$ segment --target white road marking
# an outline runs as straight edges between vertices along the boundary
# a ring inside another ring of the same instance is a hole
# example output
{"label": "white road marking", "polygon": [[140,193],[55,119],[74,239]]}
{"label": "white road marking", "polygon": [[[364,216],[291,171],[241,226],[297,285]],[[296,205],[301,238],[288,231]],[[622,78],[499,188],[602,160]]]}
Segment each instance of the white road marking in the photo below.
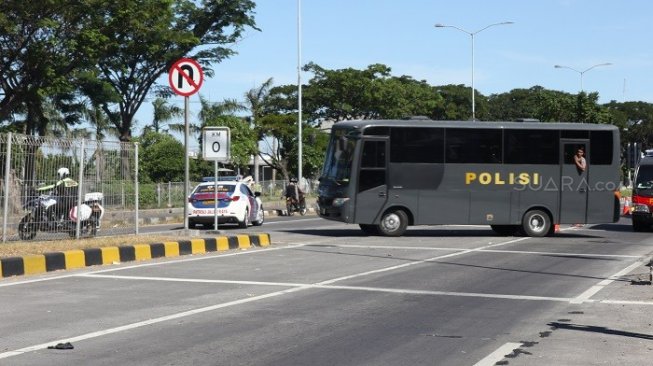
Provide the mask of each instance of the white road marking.
{"label": "white road marking", "polygon": [[330,284],[344,280],[365,276],[372,274],[380,273],[425,263],[432,262],[438,260],[457,256],[469,253],[479,249],[490,248],[530,239],[529,237],[516,239],[501,243],[487,245],[476,249],[465,249],[458,252],[443,255],[426,259],[383,268],[351,275],[340,277],[318,283],[320,284]]}
{"label": "white road marking", "polygon": [[475,364],[473,366],[493,366],[515,350],[521,347],[523,343],[506,343],[490,354]]}
{"label": "white road marking", "polygon": [[571,300],[571,304],[579,304],[587,301],[594,295],[613,282],[620,277],[629,273],[636,268],[643,265],[640,261],[634,263],[606,279],[601,281],[597,284],[591,287],[587,290],[575,298]]}
{"label": "white road marking", "polygon": [[69,338],[54,340],[44,343],[6,352],[0,353],[0,359],[7,358],[38,350],[45,349],[49,346],[60,343],[69,342],[73,343],[110,334],[121,332],[159,323],[181,318],[232,306],[243,304],[286,294],[302,290],[302,287],[298,287],[280,291],[233,301],[200,308],[192,310],[151,319],[145,321],[133,323],[122,326],[107,329],[89,333]]}
{"label": "white road marking", "polygon": [[511,295],[480,293],[423,290],[403,289],[359,286],[331,285],[320,283],[313,284],[278,282],[247,281],[225,280],[215,280],[161,277],[152,277],[132,276],[89,274],[81,274],[76,277],[100,278],[146,281],[178,282],[197,283],[231,284],[246,285],[273,286],[293,287],[305,289],[329,289],[372,292],[404,294],[440,296],[448,296],[471,297],[518,300],[543,301],[569,302],[571,298],[552,297],[521,295]]}
{"label": "white road marking", "polygon": [[[347,286],[335,286],[334,283],[345,280],[393,270],[466,254],[471,252],[488,251],[492,248],[530,239],[529,236],[499,243],[486,245],[478,248],[461,250],[451,253],[427,259],[336,278],[313,284],[283,283],[248,281],[227,281],[179,279],[159,277],[118,276],[103,275],[99,274],[129,268],[133,268],[215,258],[254,253],[263,253],[269,250],[283,250],[331,241],[332,238],[321,239],[300,245],[290,245],[258,251],[250,251],[224,254],[216,256],[209,256],[135,265],[91,272],[87,273],[59,276],[55,278],[72,277],[99,277],[144,280],[215,283],[225,283],[273,286],[290,286],[291,288],[262,295],[227,302],[169,315],[85,334],[70,338],[52,341],[15,350],[0,353],[0,359],[14,356],[46,348],[54,344],[68,342],[75,342],[133,329],[224,308],[314,288],[385,292],[393,293],[498,298],[505,299],[582,302],[598,302],[589,298],[623,274],[628,273],[641,264],[640,262],[634,264],[612,276],[607,280],[602,281],[574,299],[564,298],[511,295],[433,291]],[[480,366],[493,365],[515,349],[520,347],[522,343],[507,343],[475,365]],[[639,302],[626,302],[620,301],[620,305],[626,303],[653,305],[653,303]],[[38,282],[38,280],[20,282],[15,284]],[[618,303],[605,300],[599,303]]]}
{"label": "white road marking", "polygon": [[[431,247],[409,246],[393,246],[371,245],[341,244],[327,245],[326,247],[343,248],[381,249],[414,250],[439,251],[462,251],[475,252],[521,254],[545,255],[556,256],[571,256],[586,257],[590,258],[594,257],[601,258],[623,258],[632,259],[642,258],[642,255],[629,255],[607,254],[577,253],[572,252],[568,253],[564,252],[551,252],[529,251],[503,250],[481,249],[473,249],[475,248],[466,249],[450,247]],[[311,246],[311,244],[304,244],[307,246]]]}

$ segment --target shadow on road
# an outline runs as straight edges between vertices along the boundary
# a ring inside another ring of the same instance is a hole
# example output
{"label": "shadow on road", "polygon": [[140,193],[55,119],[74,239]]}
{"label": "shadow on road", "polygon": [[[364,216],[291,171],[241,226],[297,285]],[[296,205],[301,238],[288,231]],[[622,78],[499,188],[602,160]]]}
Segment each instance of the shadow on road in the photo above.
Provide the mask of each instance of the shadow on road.
{"label": "shadow on road", "polygon": [[575,324],[569,323],[552,322],[547,324],[555,329],[560,329],[590,332],[607,334],[628,337],[637,338],[649,340],[653,340],[653,335],[640,333],[637,333],[620,330],[597,326]]}

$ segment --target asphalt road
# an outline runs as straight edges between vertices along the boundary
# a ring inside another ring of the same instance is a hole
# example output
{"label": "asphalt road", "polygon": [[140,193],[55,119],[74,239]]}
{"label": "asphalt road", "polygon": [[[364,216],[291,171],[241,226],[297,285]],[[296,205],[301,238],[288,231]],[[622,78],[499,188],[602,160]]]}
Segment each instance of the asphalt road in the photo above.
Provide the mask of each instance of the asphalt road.
{"label": "asphalt road", "polygon": [[[412,228],[401,238],[367,237],[356,227],[308,216],[270,220],[260,228],[248,228],[248,232],[270,232],[272,247],[93,268],[0,280],[0,365],[467,365],[650,365],[653,358],[653,286],[645,284],[648,273],[645,265],[653,251],[653,235],[631,232],[629,219],[617,224],[567,228],[553,238],[496,237],[487,227],[451,226]],[[46,348],[70,341],[74,349],[63,350]],[[241,229],[225,229],[228,235]]]}

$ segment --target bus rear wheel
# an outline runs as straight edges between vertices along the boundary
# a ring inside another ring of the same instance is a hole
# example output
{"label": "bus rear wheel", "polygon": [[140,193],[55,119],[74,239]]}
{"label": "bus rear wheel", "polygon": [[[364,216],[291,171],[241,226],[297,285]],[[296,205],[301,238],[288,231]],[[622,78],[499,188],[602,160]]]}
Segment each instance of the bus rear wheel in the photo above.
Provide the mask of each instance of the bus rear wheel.
{"label": "bus rear wheel", "polygon": [[524,216],[522,222],[522,229],[525,235],[532,237],[543,237],[551,234],[552,221],[549,215],[545,212],[540,210],[535,209],[527,212]]}
{"label": "bus rear wheel", "polygon": [[408,216],[403,210],[397,209],[398,210],[387,211],[382,217],[380,222],[378,226],[378,231],[381,235],[388,236],[395,236],[393,237],[401,236],[405,231],[408,225]]}

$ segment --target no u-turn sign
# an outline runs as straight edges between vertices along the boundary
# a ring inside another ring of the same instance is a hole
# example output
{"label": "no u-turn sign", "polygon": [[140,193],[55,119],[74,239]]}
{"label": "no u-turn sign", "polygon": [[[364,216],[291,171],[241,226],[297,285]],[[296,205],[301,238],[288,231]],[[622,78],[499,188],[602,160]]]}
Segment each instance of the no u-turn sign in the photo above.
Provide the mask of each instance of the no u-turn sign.
{"label": "no u-turn sign", "polygon": [[219,162],[228,162],[230,159],[230,129],[227,127],[203,127],[203,158],[206,160],[215,160]]}
{"label": "no u-turn sign", "polygon": [[194,60],[186,58],[182,58],[173,64],[169,71],[169,83],[174,92],[179,95],[187,97],[196,93],[201,87],[204,78],[203,71],[200,65]]}

